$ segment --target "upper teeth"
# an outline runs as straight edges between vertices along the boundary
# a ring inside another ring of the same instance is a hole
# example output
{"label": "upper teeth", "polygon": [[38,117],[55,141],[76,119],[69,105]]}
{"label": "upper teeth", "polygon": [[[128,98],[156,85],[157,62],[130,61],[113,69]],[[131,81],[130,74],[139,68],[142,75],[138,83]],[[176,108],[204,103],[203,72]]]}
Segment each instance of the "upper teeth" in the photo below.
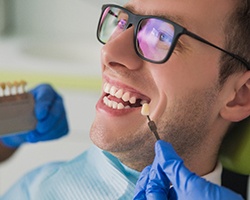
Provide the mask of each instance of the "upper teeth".
{"label": "upper teeth", "polygon": [[[119,99],[121,99],[125,102],[130,102],[130,104],[135,104],[136,102],[136,97],[131,94],[130,92],[126,91],[126,92],[122,89],[118,89],[117,87],[110,85],[112,84],[106,83],[105,83],[103,87],[104,92]],[[130,106],[125,106],[121,103],[118,103],[112,100],[108,99],[109,98],[105,96],[103,99],[104,104],[114,109],[119,109],[130,108]],[[142,101],[141,103],[143,103]]]}

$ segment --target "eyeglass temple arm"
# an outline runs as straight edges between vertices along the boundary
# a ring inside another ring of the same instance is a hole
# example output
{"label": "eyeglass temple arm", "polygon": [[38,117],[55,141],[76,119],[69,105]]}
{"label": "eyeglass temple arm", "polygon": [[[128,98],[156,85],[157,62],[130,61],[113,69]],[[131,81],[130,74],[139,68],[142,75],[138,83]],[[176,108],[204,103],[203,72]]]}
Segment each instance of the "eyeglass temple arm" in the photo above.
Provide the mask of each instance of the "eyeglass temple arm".
{"label": "eyeglass temple arm", "polygon": [[208,45],[213,47],[229,55],[238,60],[244,64],[249,71],[250,69],[250,62],[249,64],[246,60],[239,56],[235,54],[229,52],[211,43],[204,39],[193,33],[188,31],[188,29],[187,31],[186,29],[184,34],[188,35],[193,38]]}

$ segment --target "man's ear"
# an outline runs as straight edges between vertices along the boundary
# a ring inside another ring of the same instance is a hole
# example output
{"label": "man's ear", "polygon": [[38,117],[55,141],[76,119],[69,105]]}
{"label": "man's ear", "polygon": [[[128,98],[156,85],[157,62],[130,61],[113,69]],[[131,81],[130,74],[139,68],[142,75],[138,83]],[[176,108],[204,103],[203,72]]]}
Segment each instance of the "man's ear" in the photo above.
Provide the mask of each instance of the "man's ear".
{"label": "man's ear", "polygon": [[250,71],[247,71],[239,77],[237,81],[235,82],[234,93],[233,99],[229,100],[221,111],[221,113],[220,113],[223,118],[228,120],[232,122],[236,122],[240,121],[244,119],[250,115]]}

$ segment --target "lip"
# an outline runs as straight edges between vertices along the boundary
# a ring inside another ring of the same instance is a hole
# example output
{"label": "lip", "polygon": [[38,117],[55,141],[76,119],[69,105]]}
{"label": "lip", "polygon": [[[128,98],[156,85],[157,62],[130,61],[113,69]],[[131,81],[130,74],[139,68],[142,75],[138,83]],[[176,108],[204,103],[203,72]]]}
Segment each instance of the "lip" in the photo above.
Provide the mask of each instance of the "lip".
{"label": "lip", "polygon": [[[104,103],[103,98],[108,95],[111,95],[109,94],[108,94],[103,91],[101,96],[96,106],[97,111],[106,113],[113,116],[119,116],[128,114],[136,111],[141,110],[141,106],[132,107],[128,108],[119,109],[115,109],[108,106]],[[138,90],[119,81],[113,79],[107,78],[109,77],[104,77],[103,80],[104,84],[107,83],[119,89],[121,89],[125,91],[125,92],[129,92],[131,96],[136,97],[136,99],[139,99],[148,103],[150,103],[151,99],[147,96]]]}

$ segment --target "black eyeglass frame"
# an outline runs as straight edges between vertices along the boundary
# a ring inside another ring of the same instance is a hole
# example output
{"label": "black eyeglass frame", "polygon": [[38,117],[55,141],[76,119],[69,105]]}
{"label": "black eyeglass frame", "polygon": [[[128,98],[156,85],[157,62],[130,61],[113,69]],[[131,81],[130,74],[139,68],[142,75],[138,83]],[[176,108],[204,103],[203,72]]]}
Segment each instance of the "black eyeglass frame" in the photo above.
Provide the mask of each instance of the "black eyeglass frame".
{"label": "black eyeglass frame", "polygon": [[[104,12],[108,7],[113,8],[121,9],[123,11],[128,15],[128,19],[125,29],[124,27],[124,31],[133,26],[134,24],[134,31],[133,40],[135,50],[137,54],[140,58],[149,62],[159,64],[164,63],[169,59],[173,52],[180,36],[185,34],[186,35],[190,36],[190,37],[208,45],[217,49],[227,54],[236,59],[245,65],[248,70],[250,70],[250,63],[240,56],[237,55],[233,53],[229,52],[222,48],[215,45],[203,38],[187,30],[187,29],[180,25],[168,19],[157,16],[149,15],[140,15],[132,13],[131,11],[121,6],[113,4],[104,4],[102,7],[102,12],[98,23],[97,32],[97,39],[103,44],[107,44],[101,40],[99,36],[100,35],[101,23],[103,16]],[[174,30],[173,42],[172,42],[169,50],[165,58],[160,61],[154,61],[145,57],[141,54],[139,53],[138,48],[139,48],[136,41],[136,37],[138,32],[140,23],[141,21],[146,19],[150,19],[151,18],[158,19],[166,22],[172,25],[173,25],[175,32]]]}

